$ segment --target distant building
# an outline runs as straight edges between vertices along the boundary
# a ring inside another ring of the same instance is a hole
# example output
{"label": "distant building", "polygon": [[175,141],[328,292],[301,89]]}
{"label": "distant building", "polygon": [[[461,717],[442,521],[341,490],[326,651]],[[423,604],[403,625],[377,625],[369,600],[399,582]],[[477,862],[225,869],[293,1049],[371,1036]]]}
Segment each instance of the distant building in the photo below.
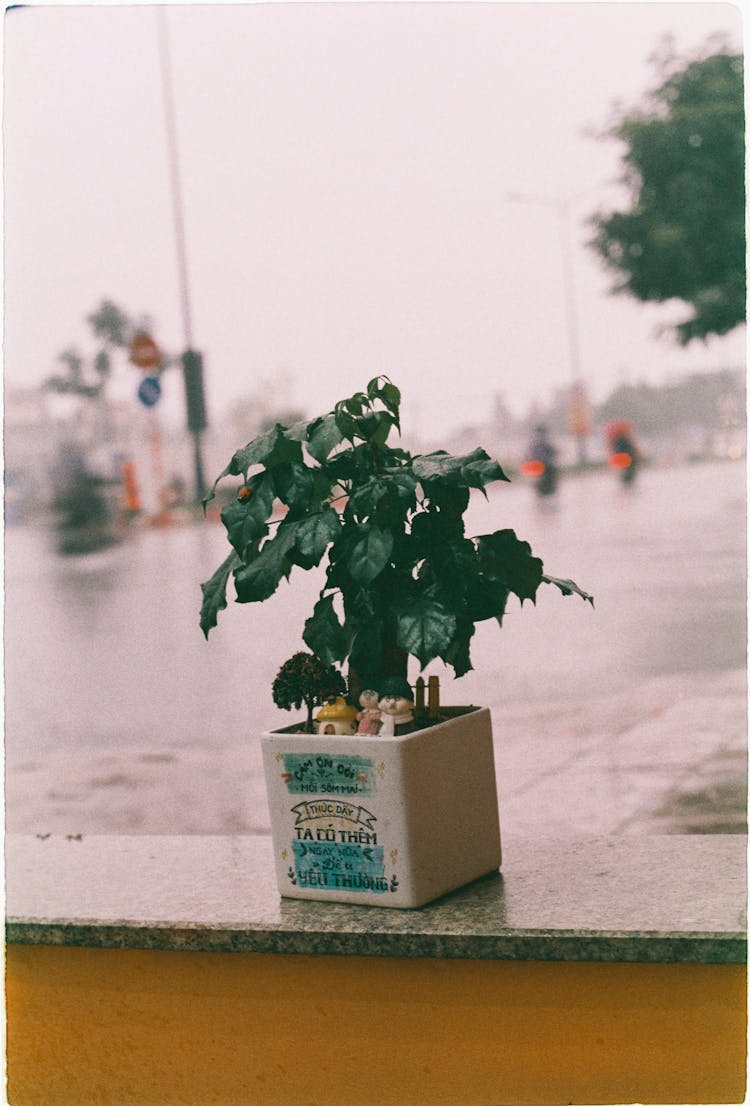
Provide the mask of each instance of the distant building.
{"label": "distant building", "polygon": [[28,518],[46,509],[51,494],[50,473],[56,442],[55,425],[47,406],[45,395],[40,388],[15,388],[5,388],[4,397],[3,438],[4,454],[6,518],[11,522]]}

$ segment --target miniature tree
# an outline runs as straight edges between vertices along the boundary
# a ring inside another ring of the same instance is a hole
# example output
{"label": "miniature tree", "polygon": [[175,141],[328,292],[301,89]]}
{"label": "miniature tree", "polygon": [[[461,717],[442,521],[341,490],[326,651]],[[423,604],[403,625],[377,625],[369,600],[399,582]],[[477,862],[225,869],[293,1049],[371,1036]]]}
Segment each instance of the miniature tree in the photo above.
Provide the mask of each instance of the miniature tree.
{"label": "miniature tree", "polygon": [[299,709],[303,702],[307,708],[306,733],[313,733],[313,708],[333,696],[346,694],[346,684],[340,672],[335,667],[326,664],[313,654],[300,651],[296,653],[283,664],[273,682],[272,689],[274,703],[283,710]]}
{"label": "miniature tree", "polygon": [[[232,575],[238,603],[266,601],[295,566],[312,569],[327,555],[326,580],[302,634],[305,644],[326,663],[349,661],[349,690],[354,703],[359,698],[362,671],[406,678],[408,655],[414,655],[422,668],[439,657],[460,676],[471,669],[470,644],[476,621],[493,618],[501,624],[509,594],[534,601],[540,583],[552,583],[567,595],[575,592],[592,601],[574,582],[544,575],[542,562],[511,528],[467,538],[462,521],[473,487],[483,492],[490,482],[508,480],[500,465],[481,448],[458,457],[441,450],[418,456],[387,444],[392,428],[399,430],[400,391],[382,375],[320,418],[288,427],[279,424],[235,453],[203,503],[212,499],[217,485],[225,476],[243,476],[238,496],[220,512],[233,551],[202,588],[201,626],[206,637],[226,603],[227,582]],[[276,499],[288,509],[279,522],[270,521]]]}

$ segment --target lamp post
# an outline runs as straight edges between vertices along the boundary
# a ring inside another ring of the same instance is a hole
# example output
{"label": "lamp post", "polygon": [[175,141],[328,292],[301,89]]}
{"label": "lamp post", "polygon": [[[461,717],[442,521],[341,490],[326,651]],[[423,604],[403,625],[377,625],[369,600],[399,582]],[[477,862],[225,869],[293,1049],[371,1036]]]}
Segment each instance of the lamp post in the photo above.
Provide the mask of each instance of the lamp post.
{"label": "lamp post", "polygon": [[[562,274],[570,380],[570,400],[571,414],[576,418],[575,405],[582,406],[585,402],[580,366],[580,353],[577,312],[574,287],[570,233],[570,197],[562,196],[551,198],[533,196],[509,191],[504,198],[509,201],[547,207],[555,211],[557,218]],[[580,410],[577,414],[582,430],[574,432],[577,440],[579,464],[585,464],[587,460],[586,441],[588,430],[587,421]]]}
{"label": "lamp post", "polygon": [[193,445],[196,503],[204,497],[206,490],[202,460],[201,433],[207,427],[202,355],[193,349],[192,322],[187,266],[181,185],[180,181],[175,114],[165,7],[159,4],[155,7],[159,46],[160,72],[164,106],[178,273],[185,346],[181,359],[184,374],[188,431],[192,435]]}

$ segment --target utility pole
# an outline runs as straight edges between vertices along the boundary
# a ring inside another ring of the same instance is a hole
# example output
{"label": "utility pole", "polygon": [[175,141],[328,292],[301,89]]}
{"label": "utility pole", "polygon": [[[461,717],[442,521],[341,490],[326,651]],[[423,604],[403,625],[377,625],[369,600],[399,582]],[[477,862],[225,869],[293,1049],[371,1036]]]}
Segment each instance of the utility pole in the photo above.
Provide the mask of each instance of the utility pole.
{"label": "utility pole", "polygon": [[581,375],[578,321],[573,274],[570,234],[570,197],[545,198],[512,192],[506,194],[505,200],[547,207],[555,211],[557,217],[566,326],[570,383],[570,401],[571,423],[581,425],[581,430],[572,429],[577,441],[579,465],[587,462],[586,437],[588,432],[585,393]]}
{"label": "utility pole", "polygon": [[179,285],[185,347],[181,359],[185,384],[187,427],[193,441],[195,484],[195,501],[199,503],[206,493],[202,459],[201,435],[207,426],[202,355],[193,349],[192,318],[189,291],[182,196],[179,167],[174,100],[165,5],[157,5],[155,9],[158,33],[160,69],[165,119]]}

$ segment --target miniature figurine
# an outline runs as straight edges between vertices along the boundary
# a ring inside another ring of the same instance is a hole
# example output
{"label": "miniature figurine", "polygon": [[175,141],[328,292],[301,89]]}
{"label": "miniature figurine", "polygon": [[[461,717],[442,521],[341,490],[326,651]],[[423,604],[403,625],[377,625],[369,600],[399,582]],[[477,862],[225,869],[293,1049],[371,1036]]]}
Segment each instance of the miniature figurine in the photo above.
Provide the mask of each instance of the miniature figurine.
{"label": "miniature figurine", "polygon": [[393,736],[408,732],[413,728],[413,712],[414,702],[411,688],[406,680],[396,677],[391,677],[382,681],[380,687],[380,698],[378,706],[382,713],[380,734],[384,736]]}
{"label": "miniature figurine", "polygon": [[328,699],[318,712],[316,716],[317,728],[318,733],[352,734],[356,733],[356,710],[346,702],[343,696],[336,696]]}
{"label": "miniature figurine", "polygon": [[375,734],[379,732],[381,721],[381,712],[378,708],[379,692],[371,687],[365,687],[359,697],[359,702],[362,709],[357,714],[358,725],[356,734]]}

